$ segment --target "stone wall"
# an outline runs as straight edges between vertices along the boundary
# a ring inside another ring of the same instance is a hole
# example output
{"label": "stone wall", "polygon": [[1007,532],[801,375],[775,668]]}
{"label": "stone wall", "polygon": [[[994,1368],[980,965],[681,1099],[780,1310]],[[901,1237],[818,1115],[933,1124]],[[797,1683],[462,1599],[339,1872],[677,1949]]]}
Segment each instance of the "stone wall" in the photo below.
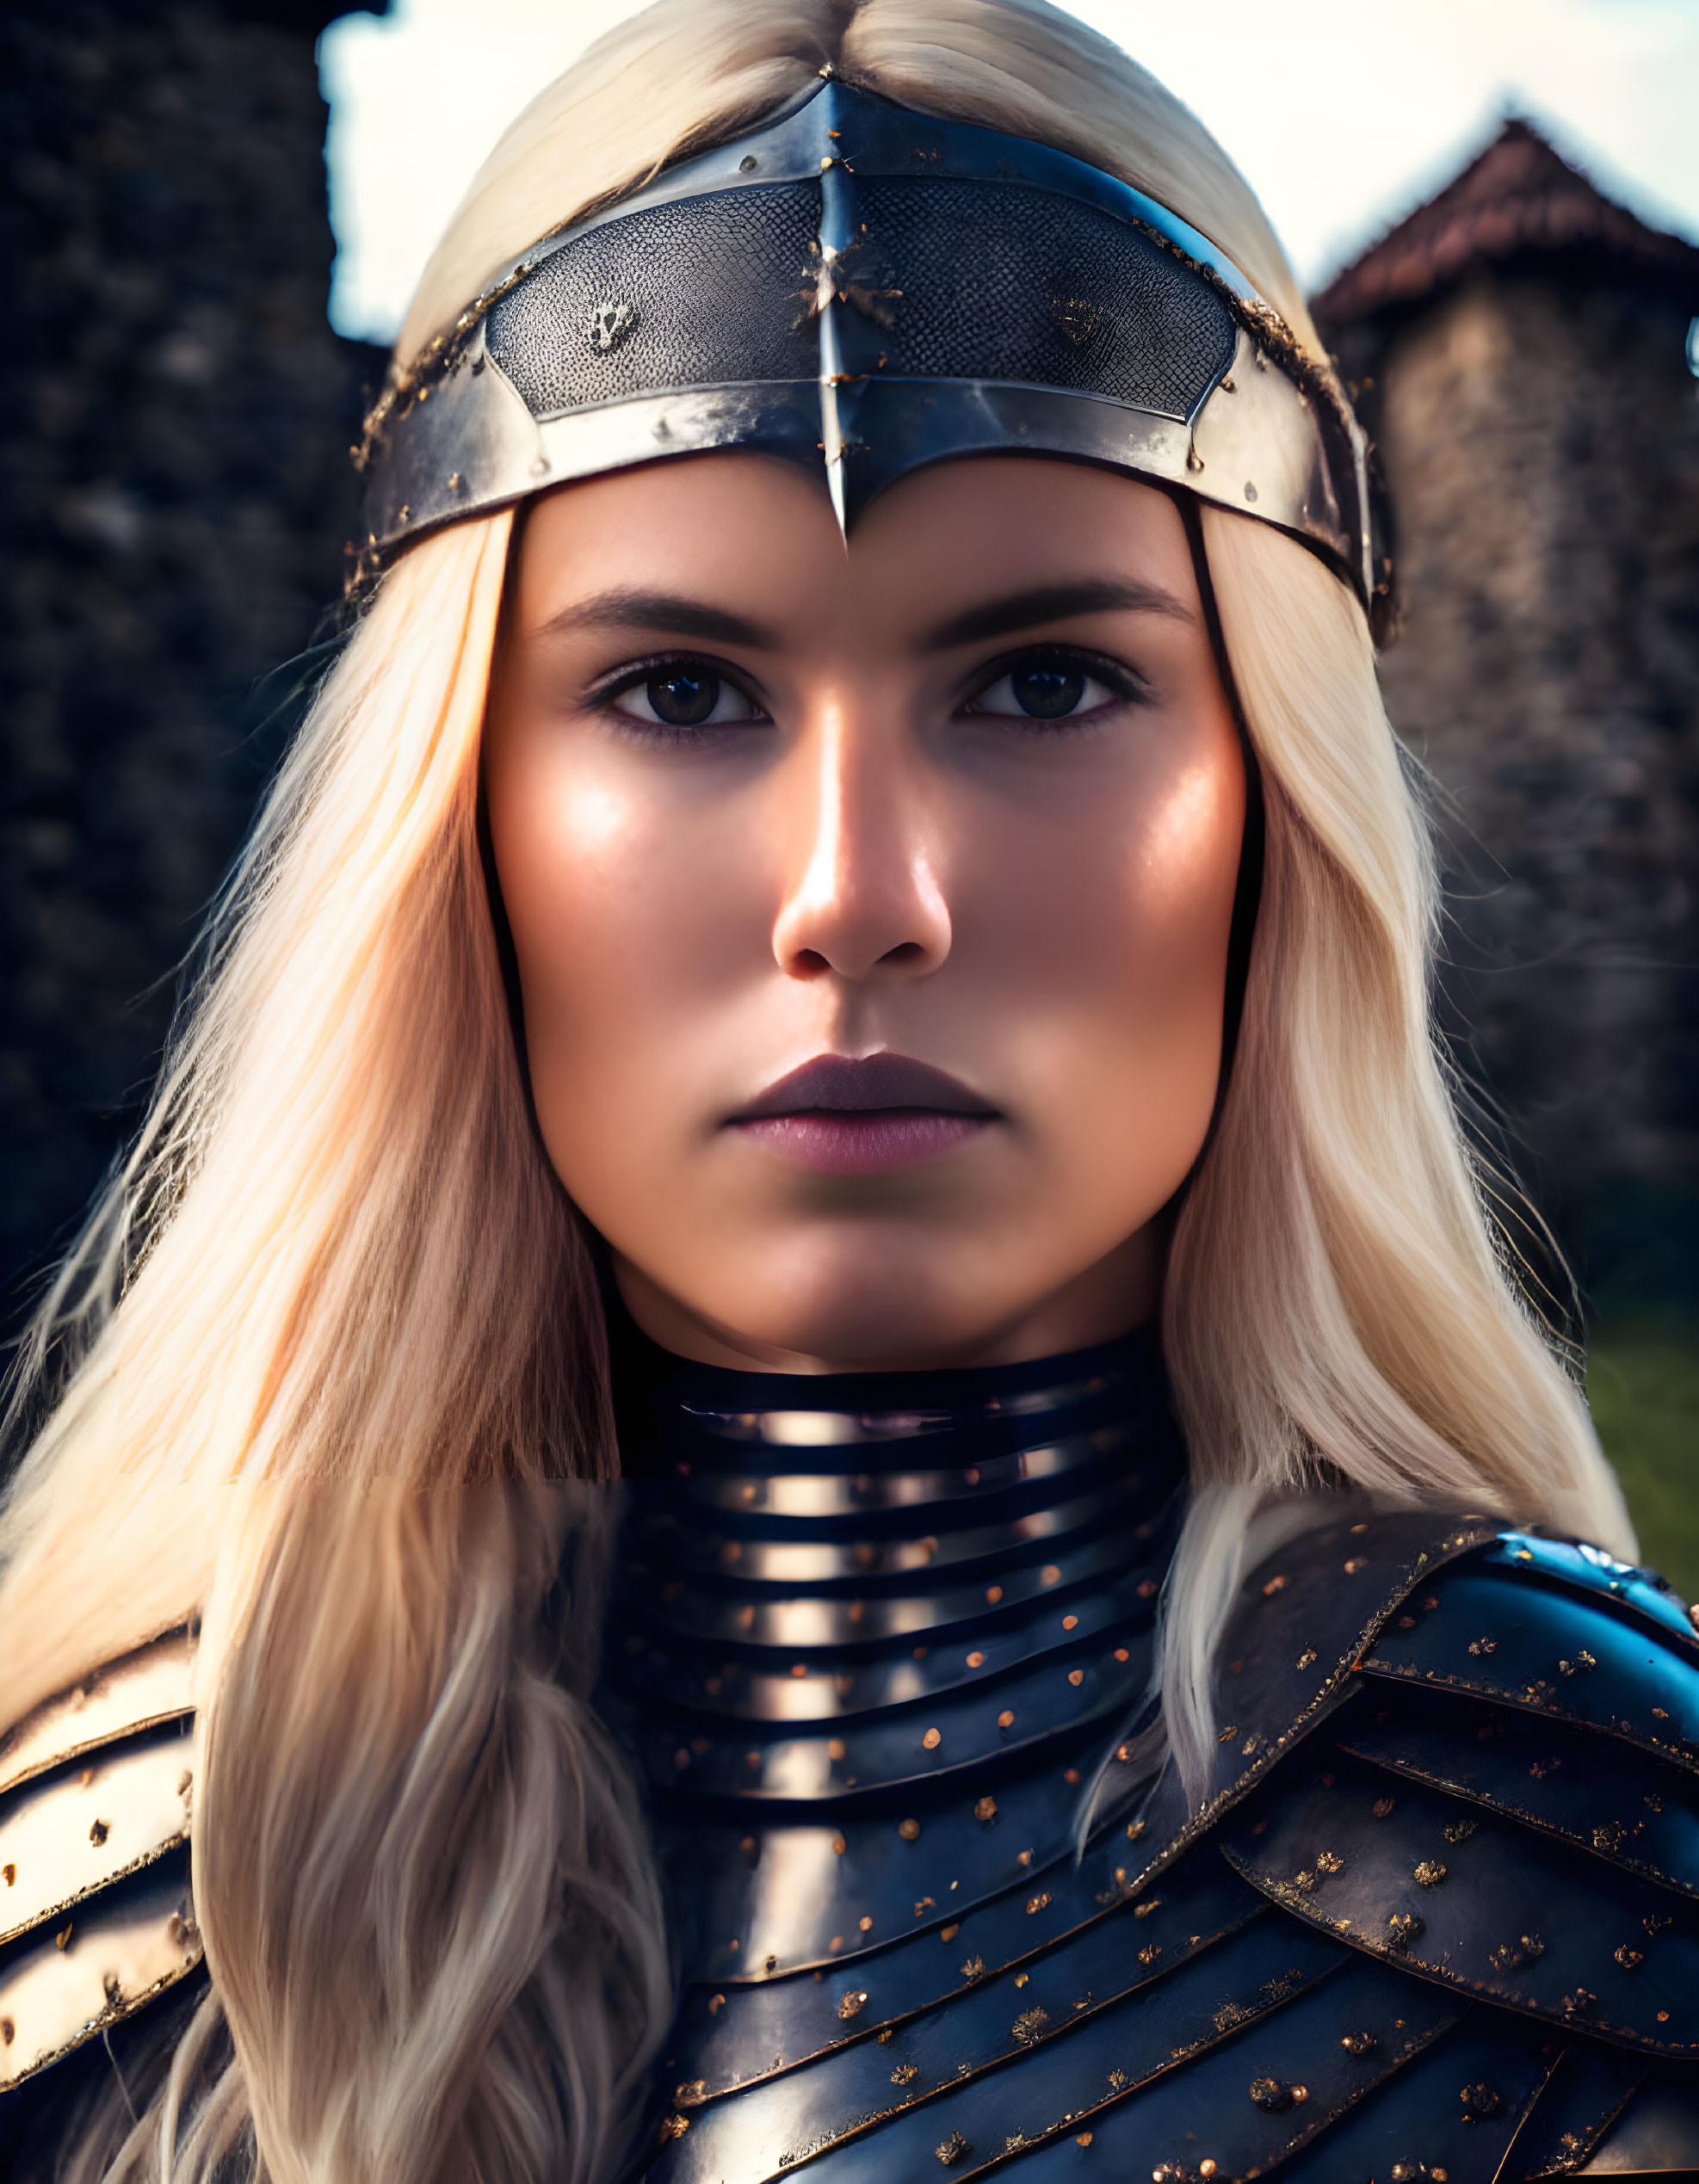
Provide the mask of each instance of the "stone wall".
{"label": "stone wall", "polygon": [[324,318],[331,257],[313,36],[332,9],[121,0],[11,0],[0,23],[0,113],[9,153],[3,236],[12,330],[1,360],[0,469],[7,515],[0,539],[0,686],[6,782],[0,841],[0,1268],[5,1321],[16,1321],[22,1276],[66,1235],[138,1115],[171,1006],[176,967],[244,829],[279,739],[252,700],[255,682],[305,646],[339,584],[355,500],[346,449],[380,357],[334,336]]}
{"label": "stone wall", "polygon": [[1654,287],[1535,264],[1479,271],[1391,327],[1361,329],[1341,342],[1381,447],[1397,518],[1403,630],[1383,666],[1393,722],[1437,777],[1450,855],[1449,1004],[1508,1126],[1509,1146],[1587,1281],[1663,1291],[1692,1284],[1699,1264],[1699,390],[1684,360],[1689,309]]}

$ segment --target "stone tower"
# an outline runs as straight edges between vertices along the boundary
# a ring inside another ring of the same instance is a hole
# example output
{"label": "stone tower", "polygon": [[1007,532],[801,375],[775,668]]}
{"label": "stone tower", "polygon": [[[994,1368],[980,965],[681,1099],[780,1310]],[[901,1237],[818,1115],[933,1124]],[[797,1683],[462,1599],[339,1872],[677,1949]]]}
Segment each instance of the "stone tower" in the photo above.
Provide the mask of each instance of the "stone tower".
{"label": "stone tower", "polygon": [[347,448],[382,356],[334,336],[324,318],[331,256],[314,41],[337,7],[311,0],[10,0],[0,15],[0,96],[9,183],[0,221],[11,318],[0,404],[0,1331],[15,1323],[26,1300],[17,1280],[67,1240],[102,1173],[136,1125],[171,1005],[177,966],[244,830],[280,737],[255,685],[311,641],[318,616],[337,595],[355,498]]}
{"label": "stone tower", "polygon": [[1378,447],[1393,505],[1402,628],[1383,665],[1394,725],[1436,777],[1449,858],[1449,1006],[1473,1070],[1505,1116],[1510,1152],[1589,1285],[1690,1289],[1699,1274],[1699,386],[1690,367],[1691,328],[1699,307],[1699,248],[1649,228],[1602,194],[1523,120],[1514,120],[1455,181],[1339,275],[1314,305]]}

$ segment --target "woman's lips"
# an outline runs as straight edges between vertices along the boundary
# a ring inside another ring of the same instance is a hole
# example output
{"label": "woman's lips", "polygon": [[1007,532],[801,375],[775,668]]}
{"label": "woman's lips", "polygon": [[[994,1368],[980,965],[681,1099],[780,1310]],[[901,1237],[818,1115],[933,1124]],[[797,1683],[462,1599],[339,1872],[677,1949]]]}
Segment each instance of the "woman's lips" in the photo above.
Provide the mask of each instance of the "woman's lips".
{"label": "woman's lips", "polygon": [[995,1107],[947,1073],[904,1056],[880,1053],[866,1058],[819,1055],[778,1081],[727,1121],[784,1158],[817,1172],[861,1175],[890,1172],[936,1157],[977,1134],[998,1117]]}

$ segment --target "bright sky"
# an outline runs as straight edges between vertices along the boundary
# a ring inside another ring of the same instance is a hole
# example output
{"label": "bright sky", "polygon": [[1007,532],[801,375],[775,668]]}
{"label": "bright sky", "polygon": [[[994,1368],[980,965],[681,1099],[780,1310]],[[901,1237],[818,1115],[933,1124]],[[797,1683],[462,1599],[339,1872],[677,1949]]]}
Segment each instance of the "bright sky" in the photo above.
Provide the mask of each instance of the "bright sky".
{"label": "bright sky", "polygon": [[[1604,188],[1650,221],[1699,239],[1699,0],[1075,0],[1074,12],[1121,43],[1191,105],[1248,174],[1306,280],[1316,287],[1368,241],[1431,193],[1490,138],[1506,108],[1528,114]],[[337,250],[330,313],[343,334],[391,340],[428,253],[476,169],[508,122],[597,34],[636,10],[641,0],[394,0],[387,17],[351,13],[328,28],[319,46],[321,79],[332,110],[327,151]]]}

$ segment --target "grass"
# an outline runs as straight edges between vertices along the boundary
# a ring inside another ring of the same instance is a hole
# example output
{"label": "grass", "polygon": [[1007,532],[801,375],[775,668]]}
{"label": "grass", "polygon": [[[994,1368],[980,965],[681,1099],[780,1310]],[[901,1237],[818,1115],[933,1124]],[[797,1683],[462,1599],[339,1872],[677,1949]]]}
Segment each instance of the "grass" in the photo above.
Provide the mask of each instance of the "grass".
{"label": "grass", "polygon": [[1686,1601],[1699,1599],[1699,1317],[1642,1310],[1603,1315],[1590,1344],[1587,1393],[1603,1447],[1617,1471],[1639,1534],[1642,1561],[1662,1572]]}

